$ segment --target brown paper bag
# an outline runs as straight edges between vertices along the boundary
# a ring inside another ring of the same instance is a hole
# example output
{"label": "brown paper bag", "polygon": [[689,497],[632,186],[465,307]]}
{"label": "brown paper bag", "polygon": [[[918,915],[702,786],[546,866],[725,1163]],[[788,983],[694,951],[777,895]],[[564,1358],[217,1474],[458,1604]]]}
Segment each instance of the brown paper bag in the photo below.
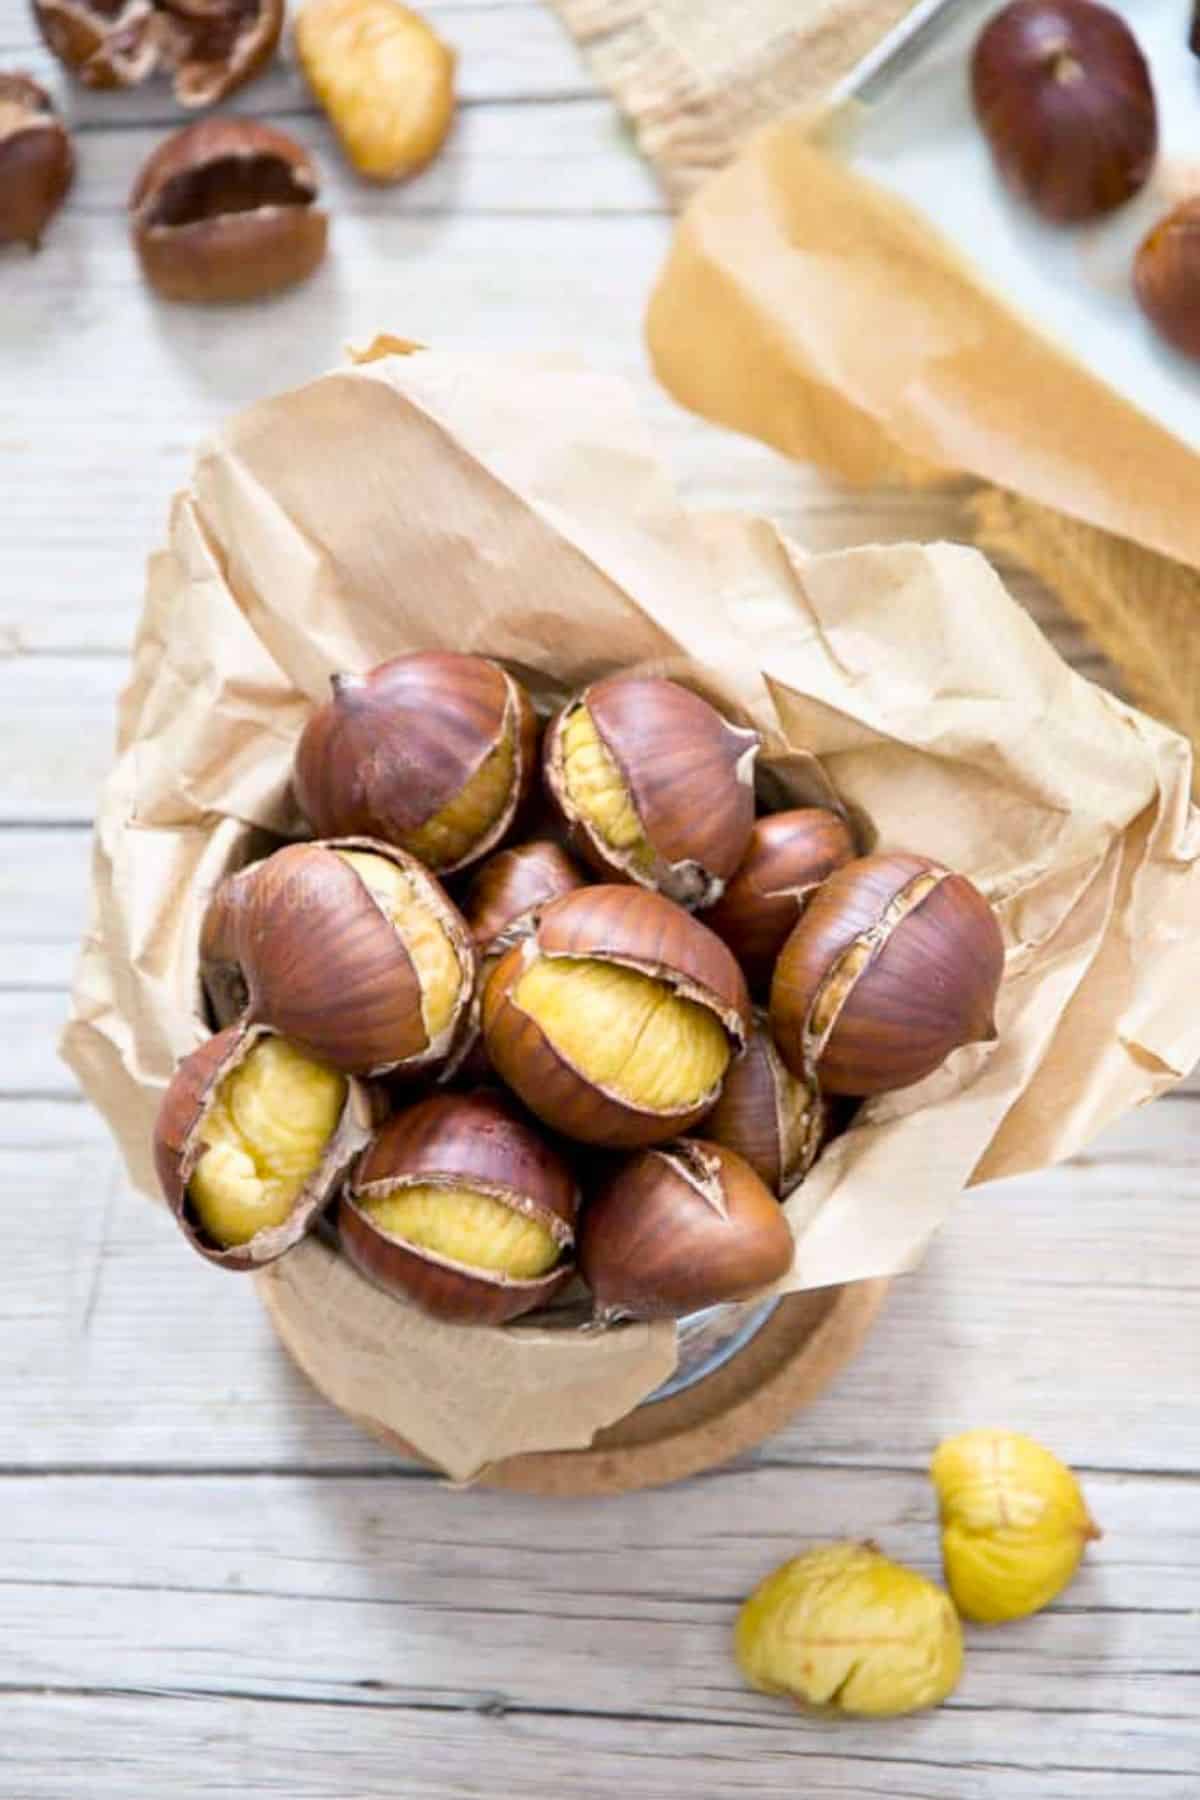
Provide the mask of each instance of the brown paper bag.
{"label": "brown paper bag", "polygon": [[[418,354],[335,373],[246,411],[200,452],[191,488],[174,503],[168,547],[153,559],[131,682],[122,702],[119,761],[104,789],[97,827],[92,921],[79,966],[63,1052],[116,1134],[134,1183],[153,1193],[149,1146],[156,1106],[176,1059],[205,1036],[197,971],[198,924],[212,884],[254,850],[254,833],[297,828],[287,784],[294,739],[331,673],[434,644],[493,653],[537,677],[575,685],[610,669],[644,662],[694,681],[761,724],[776,769],[798,795],[812,790],[814,751],[839,794],[889,847],[914,846],[973,876],[996,903],[1010,950],[996,1045],[967,1049],[921,1086],[868,1104],[786,1208],[798,1242],[790,1290],[909,1269],[966,1184],[1067,1156],[1116,1114],[1163,1091],[1200,1056],[1200,1020],[1191,997],[1200,968],[1200,824],[1189,808],[1190,755],[1184,742],[1070,672],[972,551],[942,545],[806,556],[763,520],[687,517],[675,499],[622,384],[554,360]],[[328,1245],[312,1238],[262,1275],[276,1322],[296,1357],[345,1410],[394,1432],[457,1478],[517,1451],[582,1445],[656,1387],[674,1364],[673,1327],[635,1325],[596,1335],[541,1320],[486,1332],[438,1324],[367,1285]]]}

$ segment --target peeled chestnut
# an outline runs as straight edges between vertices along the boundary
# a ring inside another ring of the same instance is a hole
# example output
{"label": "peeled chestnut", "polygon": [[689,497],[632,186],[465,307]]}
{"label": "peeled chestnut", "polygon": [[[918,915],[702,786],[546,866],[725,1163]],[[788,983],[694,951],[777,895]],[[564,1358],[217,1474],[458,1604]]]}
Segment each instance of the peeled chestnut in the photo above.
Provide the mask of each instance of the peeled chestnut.
{"label": "peeled chestnut", "polygon": [[1192,358],[1200,358],[1200,199],[1191,199],[1178,206],[1153,228],[1141,245],[1135,261],[1135,288],[1141,308],[1165,341]]}
{"label": "peeled chestnut", "polygon": [[202,978],[219,1022],[240,1013],[283,1034],[314,1057],[345,1073],[378,1075],[429,1070],[448,1055],[471,999],[476,961],[465,923],[434,877],[414,857],[369,839],[352,838],[289,846],[225,879],[214,894],[202,925],[200,951]]}
{"label": "peeled chestnut", "polygon": [[782,1209],[746,1161],[725,1147],[698,1139],[683,1139],[664,1147],[642,1151],[623,1164],[585,1208],[579,1240],[579,1269],[593,1296],[597,1320],[676,1318],[706,1306],[749,1298],[785,1275],[791,1266],[795,1244]]}
{"label": "peeled chestnut", "polygon": [[662,1141],[697,1123],[714,1104],[732,1057],[743,1046],[749,1027],[749,1001],[743,977],[728,949],[706,928],[661,895],[621,886],[583,887],[552,902],[539,913],[533,931],[503,956],[483,991],[484,1044],[493,1067],[534,1113],[555,1130],[583,1142],[622,1147]]}
{"label": "peeled chestnut", "polygon": [[275,53],[283,25],[285,0],[32,0],[40,31],[51,51],[83,85],[100,90],[138,85],[159,69],[173,74],[175,100],[187,108],[211,105],[259,74]]}
{"label": "peeled chestnut", "polygon": [[485,857],[507,833],[531,785],[536,747],[536,719],[525,689],[497,663],[476,655],[430,651],[401,656],[364,675],[337,674],[332,677],[332,696],[307,722],[296,753],[294,777],[297,801],[319,835],[367,834],[398,845],[439,872],[449,874]]}
{"label": "peeled chestnut", "polygon": [[318,267],[326,251],[327,217],[315,204],[319,187],[315,166],[305,150],[283,132],[248,118],[213,118],[182,129],[159,146],[142,169],[129,200],[133,239],[146,280],[167,300],[198,303],[239,302],[270,294],[303,280]]}
{"label": "peeled chestnut", "polygon": [[704,699],[678,684],[659,678],[617,675],[591,685],[560,712],[545,734],[544,765],[547,793],[566,823],[573,847],[602,875],[655,889],[687,908],[711,906],[745,855],[754,821],[754,765],[760,742],[757,732],[731,725]]}
{"label": "peeled chestnut", "polygon": [[159,1108],[154,1145],[157,1174],[168,1204],[188,1240],[204,1257],[227,1268],[247,1271],[274,1260],[298,1243],[327,1202],[352,1160],[370,1138],[375,1097],[358,1082],[317,1063],[261,1025],[244,1024],[221,1031],[180,1063]]}
{"label": "peeled chestnut", "polygon": [[1158,145],[1157,109],[1148,66],[1133,33],[1119,14],[1095,0],[1016,0],[993,17],[978,38],[971,62],[973,103],[998,168],[1006,182],[1052,222],[1071,223],[1096,218],[1120,206],[1143,187],[1150,175]]}
{"label": "peeled chestnut", "polygon": [[347,1256],[372,1279],[442,1320],[495,1325],[544,1304],[573,1274],[574,1222],[578,1199],[575,1181],[565,1162],[498,1095],[480,1092],[467,1096],[437,1095],[397,1115],[384,1127],[359,1162],[338,1209],[340,1237]]}
{"label": "peeled chestnut", "polygon": [[774,1194],[783,1199],[801,1183],[819,1156],[829,1129],[829,1108],[810,1081],[792,1074],[783,1062],[767,1027],[765,1014],[756,1012],[754,1027],[744,1054],[731,1065],[715,1108],[702,1123],[705,1137],[739,1154]]}
{"label": "peeled chestnut", "polygon": [[74,155],[70,139],[47,93],[37,82],[22,74],[0,73],[0,244],[17,242],[36,249],[46,225],[61,205],[74,177]]}
{"label": "peeled chestnut", "polygon": [[928,1076],[960,1045],[995,1038],[994,1006],[1004,967],[1004,945],[993,909],[970,881],[921,856],[892,852],[861,859],[842,867],[817,891],[779,956],[771,991],[770,1026],[783,1059],[792,1072],[830,1094],[866,1096],[906,1087]]}
{"label": "peeled chestnut", "polygon": [[835,869],[854,858],[856,846],[848,824],[837,814],[826,808],[803,808],[769,815],[756,821],[744,859],[715,905],[701,914],[704,923],[721,937],[740,962],[752,991],[766,994],[776,959],[811,894]]}

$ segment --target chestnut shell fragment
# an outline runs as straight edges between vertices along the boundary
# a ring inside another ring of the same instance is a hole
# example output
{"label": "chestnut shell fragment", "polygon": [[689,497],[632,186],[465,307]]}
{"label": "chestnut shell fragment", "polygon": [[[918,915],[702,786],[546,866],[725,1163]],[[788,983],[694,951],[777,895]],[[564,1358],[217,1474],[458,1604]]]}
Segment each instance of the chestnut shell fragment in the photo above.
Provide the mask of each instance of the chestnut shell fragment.
{"label": "chestnut shell fragment", "polygon": [[211,106],[259,74],[273,57],[284,25],[284,0],[33,0],[35,17],[48,48],[81,83],[93,89],[124,88],[141,84],[160,68],[173,75],[175,100],[184,107]]}

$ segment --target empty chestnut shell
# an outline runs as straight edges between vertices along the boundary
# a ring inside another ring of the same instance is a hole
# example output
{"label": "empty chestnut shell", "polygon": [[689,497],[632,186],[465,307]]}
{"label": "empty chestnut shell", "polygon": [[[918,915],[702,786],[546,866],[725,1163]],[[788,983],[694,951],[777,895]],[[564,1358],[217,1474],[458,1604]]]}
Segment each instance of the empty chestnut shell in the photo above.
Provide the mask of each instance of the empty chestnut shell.
{"label": "empty chestnut shell", "polygon": [[339,1204],[339,1231],[345,1255],[371,1279],[442,1320],[493,1326],[545,1304],[573,1273],[574,1223],[579,1196],[568,1165],[497,1095],[481,1092],[466,1096],[437,1095],[397,1115],[382,1129],[358,1164]]}
{"label": "empty chestnut shell", "polygon": [[[207,1259],[231,1270],[250,1270],[275,1260],[299,1242],[331,1197],[353,1159],[369,1140],[380,1111],[379,1095],[361,1084],[308,1061],[260,1025],[242,1024],[219,1032],[181,1062],[159,1106],[154,1143],[155,1166],[165,1198],[185,1237]],[[236,1229],[221,1236],[213,1228],[219,1223]]]}
{"label": "empty chestnut shell", "polygon": [[589,686],[560,712],[545,734],[544,769],[547,793],[564,820],[574,848],[601,874],[657,890],[688,909],[713,905],[745,855],[754,821],[754,765],[760,742],[757,732],[733,726],[704,699],[678,684],[659,678],[616,675]]}
{"label": "empty chestnut shell", "polygon": [[764,1013],[755,1013],[755,1025],[744,1054],[730,1067],[717,1105],[703,1122],[704,1137],[742,1156],[773,1194],[783,1199],[799,1185],[818,1159],[829,1129],[829,1107],[811,1083],[787,1069],[771,1037]]}
{"label": "empty chestnut shell", "polygon": [[779,951],[815,889],[837,868],[854,858],[856,847],[849,825],[837,814],[825,808],[804,808],[777,813],[759,819],[754,825],[746,855],[716,905],[700,914],[704,923],[726,943],[740,963],[752,992],[766,994]]}
{"label": "empty chestnut shell", "polygon": [[429,651],[402,656],[378,666],[366,676],[334,674],[331,698],[311,716],[302,734],[295,758],[294,781],[298,804],[319,835],[367,834],[401,846],[441,873],[451,873],[484,858],[508,832],[533,780],[537,722],[524,688],[497,663],[476,655]]}
{"label": "empty chestnut shell", "polygon": [[124,88],[140,84],[159,69],[173,74],[175,99],[186,108],[212,105],[260,73],[274,54],[283,28],[284,0],[117,0],[33,0],[35,16],[46,45],[82,84],[95,89]]}
{"label": "empty chestnut shell", "polygon": [[1200,199],[1190,199],[1174,209],[1149,232],[1137,252],[1134,275],[1136,292],[1140,307],[1162,337],[1176,349],[1193,358],[1200,358]]}
{"label": "empty chestnut shell", "polygon": [[661,895],[625,886],[583,887],[552,902],[539,913],[534,930],[504,955],[483,993],[483,1038],[492,1066],[535,1114],[558,1132],[587,1143],[624,1147],[662,1141],[693,1125],[713,1107],[732,1055],[743,1047],[751,1012],[744,980],[731,954],[715,935]]}
{"label": "empty chestnut shell", "polygon": [[46,225],[62,203],[74,176],[74,155],[70,140],[47,92],[36,82],[22,74],[0,73],[0,244],[15,242],[37,248]]}
{"label": "empty chestnut shell", "polygon": [[970,881],[921,856],[893,852],[860,859],[838,870],[814,895],[779,957],[771,992],[770,1026],[782,1057],[793,1073],[833,1095],[867,1096],[909,1086],[933,1072],[960,1045],[995,1038],[994,1005],[1005,965],[1001,929],[989,904]]}
{"label": "empty chestnut shell", "polygon": [[216,890],[201,927],[201,975],[219,1023],[239,1014],[272,1027],[322,1062],[351,1074],[417,1073],[435,1066],[449,1054],[471,999],[476,964],[465,923],[427,868],[395,847],[359,837],[288,846],[225,879]]}
{"label": "empty chestnut shell", "polygon": [[579,1237],[579,1270],[593,1294],[596,1320],[677,1318],[702,1307],[749,1298],[783,1277],[792,1265],[795,1244],[782,1209],[747,1162],[726,1147],[698,1139],[685,1140],[641,1152],[625,1162],[585,1207]]}
{"label": "empty chestnut shell", "polygon": [[147,281],[167,300],[199,303],[244,301],[276,292],[308,277],[324,258],[327,234],[327,217],[315,204],[319,187],[314,164],[304,149],[284,133],[251,119],[227,118],[201,121],[169,137],[148,160],[137,180],[130,201],[133,240]]}
{"label": "empty chestnut shell", "polygon": [[1150,175],[1158,145],[1157,111],[1148,65],[1130,28],[1118,14],[1095,0],[1016,0],[991,19],[977,40],[970,68],[974,107],[1002,178],[1048,219],[1063,224],[1096,218],[1120,206],[1142,188]]}

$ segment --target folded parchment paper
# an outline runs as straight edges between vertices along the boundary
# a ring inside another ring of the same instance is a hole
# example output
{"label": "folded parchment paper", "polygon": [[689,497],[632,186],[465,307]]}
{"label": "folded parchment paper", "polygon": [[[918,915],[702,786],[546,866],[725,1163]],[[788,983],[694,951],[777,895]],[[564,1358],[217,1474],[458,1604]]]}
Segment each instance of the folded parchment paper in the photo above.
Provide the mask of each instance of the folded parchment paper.
{"label": "folded parchment paper", "polygon": [[[114,1131],[136,1184],[154,1193],[149,1147],[156,1105],[177,1057],[204,1037],[195,946],[206,895],[226,868],[251,853],[255,831],[295,829],[287,782],[294,738],[331,672],[431,644],[487,651],[541,677],[577,684],[615,667],[646,662],[696,681],[762,724],[777,771],[798,796],[816,789],[815,751],[841,797],[884,845],[916,847],[973,876],[997,904],[1011,950],[995,1045],[967,1050],[922,1086],[868,1105],[787,1207],[798,1239],[791,1289],[847,1281],[910,1268],[966,1184],[1067,1156],[1115,1114],[1162,1091],[1199,1056],[1200,824],[1188,805],[1190,757],[1184,742],[1071,673],[1007,596],[983,558],[962,548],[908,546],[808,558],[763,520],[688,517],[679,507],[622,385],[559,361],[420,353],[334,373],[244,413],[199,453],[192,487],[174,503],[168,548],[156,555],[120,722],[120,760],[104,789],[96,836],[93,919],[79,967],[63,1052]],[[438,1325],[369,1286],[323,1243],[311,1239],[257,1279],[270,1285],[272,1314],[298,1359],[346,1410],[385,1426],[458,1478],[519,1450],[580,1445],[651,1391],[674,1364],[673,1328],[635,1326],[595,1336],[540,1323],[484,1332]]]}

